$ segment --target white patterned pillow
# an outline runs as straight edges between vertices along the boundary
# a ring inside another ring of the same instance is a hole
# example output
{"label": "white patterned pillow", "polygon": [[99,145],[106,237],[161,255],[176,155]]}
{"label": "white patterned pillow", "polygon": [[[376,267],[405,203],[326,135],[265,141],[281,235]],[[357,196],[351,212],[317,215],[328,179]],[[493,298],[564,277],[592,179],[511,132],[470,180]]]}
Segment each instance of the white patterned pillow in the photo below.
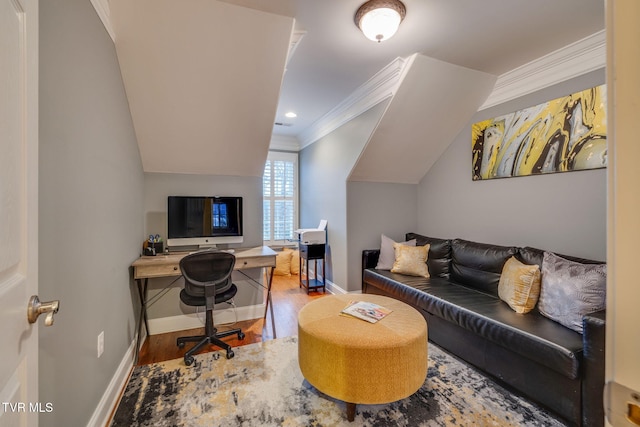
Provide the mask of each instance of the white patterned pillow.
{"label": "white patterned pillow", "polygon": [[546,251],[543,258],[541,291],[537,309],[545,316],[563,325],[580,333],[583,332],[582,319],[585,314],[604,309],[606,302],[606,264],[584,264],[568,260]]}
{"label": "white patterned pillow", "polygon": [[[380,253],[376,269],[383,270],[391,270],[395,261],[395,252],[394,245],[396,242],[392,239],[383,234],[381,236],[381,246]],[[416,246],[416,238],[405,242],[400,242],[400,244],[410,246]]]}

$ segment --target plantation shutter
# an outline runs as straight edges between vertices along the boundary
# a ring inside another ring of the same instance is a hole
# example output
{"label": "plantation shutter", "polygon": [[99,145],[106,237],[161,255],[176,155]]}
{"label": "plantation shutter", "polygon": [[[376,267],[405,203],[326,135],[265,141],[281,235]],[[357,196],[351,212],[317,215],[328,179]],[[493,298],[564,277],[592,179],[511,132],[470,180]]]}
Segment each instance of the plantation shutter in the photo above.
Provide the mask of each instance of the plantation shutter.
{"label": "plantation shutter", "polygon": [[293,233],[297,225],[297,154],[291,153],[270,152],[265,167],[263,178],[263,241],[271,243],[293,239]]}

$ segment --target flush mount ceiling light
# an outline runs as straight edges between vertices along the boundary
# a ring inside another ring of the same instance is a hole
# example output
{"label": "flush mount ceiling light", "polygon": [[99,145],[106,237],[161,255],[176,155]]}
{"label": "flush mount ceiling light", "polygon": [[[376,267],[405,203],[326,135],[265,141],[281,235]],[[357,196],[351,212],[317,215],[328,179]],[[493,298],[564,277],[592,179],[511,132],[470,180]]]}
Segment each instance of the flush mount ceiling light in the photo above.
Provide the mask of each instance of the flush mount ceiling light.
{"label": "flush mount ceiling light", "polygon": [[290,118],[296,118],[297,116],[298,115],[294,112],[290,111],[285,114],[285,117]]}
{"label": "flush mount ceiling light", "polygon": [[360,6],[355,15],[355,23],[369,40],[380,42],[386,40],[393,36],[396,32],[406,13],[406,9],[403,3],[398,0],[370,0]]}

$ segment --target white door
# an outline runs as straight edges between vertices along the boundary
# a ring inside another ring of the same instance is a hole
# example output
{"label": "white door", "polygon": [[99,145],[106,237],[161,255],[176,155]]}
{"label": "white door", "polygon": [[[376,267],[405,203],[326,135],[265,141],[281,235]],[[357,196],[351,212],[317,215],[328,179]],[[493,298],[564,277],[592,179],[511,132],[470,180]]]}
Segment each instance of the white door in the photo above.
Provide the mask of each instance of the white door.
{"label": "white door", "polygon": [[27,322],[27,307],[30,296],[37,294],[37,242],[38,222],[37,209],[38,193],[38,5],[37,0],[0,0],[0,426],[37,426],[39,413],[37,382],[38,358],[38,327]]}
{"label": "white door", "polygon": [[607,79],[609,151],[608,190],[608,244],[607,335],[606,358],[609,393],[604,403],[609,407],[609,425],[618,426],[640,425],[640,309],[640,287],[638,283],[638,242],[640,238],[640,169],[638,165],[640,158],[640,122],[637,117],[640,106],[640,33],[640,0],[608,0],[606,4],[607,20]]}

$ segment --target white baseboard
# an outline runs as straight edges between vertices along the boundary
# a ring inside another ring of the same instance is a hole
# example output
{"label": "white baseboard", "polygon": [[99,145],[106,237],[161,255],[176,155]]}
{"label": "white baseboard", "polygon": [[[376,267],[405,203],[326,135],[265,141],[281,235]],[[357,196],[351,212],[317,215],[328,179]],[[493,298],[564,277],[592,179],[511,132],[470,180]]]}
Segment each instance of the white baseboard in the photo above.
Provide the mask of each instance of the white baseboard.
{"label": "white baseboard", "polygon": [[[341,287],[331,281],[327,279],[325,281],[325,285],[328,292],[332,294],[340,294],[355,293],[347,291]],[[318,275],[318,279],[322,281],[323,280],[323,276],[322,275]]]}
{"label": "white baseboard", "polygon": [[332,294],[344,294],[348,293],[348,292],[336,284],[330,281],[331,280],[327,280],[325,281],[326,289]]}
{"label": "white baseboard", "polygon": [[108,386],[98,404],[91,418],[87,424],[87,427],[105,427],[109,421],[109,418],[119,401],[120,394],[126,385],[133,367],[133,362],[136,339],[134,338],[127,350]]}
{"label": "white baseboard", "polygon": [[326,282],[326,287],[329,292],[336,295],[339,294],[360,294],[362,293],[361,289],[354,291],[348,291],[328,280]]}
{"label": "white baseboard", "polygon": [[[180,315],[153,319],[149,319],[149,323],[150,335],[159,334],[178,331],[203,327],[205,316],[204,310],[197,313]],[[265,304],[240,307],[236,308],[237,317],[237,321],[249,320],[263,318],[265,310]],[[236,322],[236,316],[232,307],[227,309],[214,311],[214,324],[218,325]]]}

